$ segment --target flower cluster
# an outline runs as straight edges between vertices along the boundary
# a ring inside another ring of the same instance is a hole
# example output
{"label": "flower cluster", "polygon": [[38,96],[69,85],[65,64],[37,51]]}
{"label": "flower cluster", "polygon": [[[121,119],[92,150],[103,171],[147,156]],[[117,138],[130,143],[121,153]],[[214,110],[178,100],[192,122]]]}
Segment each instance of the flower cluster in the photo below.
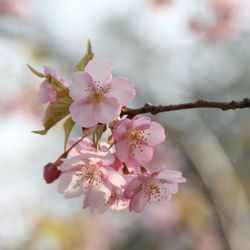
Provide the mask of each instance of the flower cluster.
{"label": "flower cluster", "polygon": [[[101,213],[109,208],[120,210],[128,207],[130,211],[141,212],[148,203],[159,202],[170,199],[172,194],[177,193],[178,189],[178,183],[185,182],[181,172],[169,169],[162,165],[155,171],[151,172],[147,166],[152,160],[154,152],[154,147],[164,142],[166,136],[164,129],[158,122],[154,122],[148,117],[139,114],[132,117],[123,117],[122,112],[134,97],[136,93],[133,81],[121,76],[112,76],[112,64],[107,60],[101,60],[90,58],[85,66],[73,73],[72,81],[68,88],[66,83],[58,77],[56,71],[46,65],[43,73],[39,73],[29,66],[33,73],[41,77],[45,78],[41,84],[38,94],[41,102],[48,105],[44,121],[44,130],[35,132],[43,135],[58,121],[65,117],[69,116],[64,125],[66,141],[65,146],[65,152],[53,163],[47,164],[44,169],[44,179],[48,184],[59,178],[58,192],[64,194],[64,198],[83,197],[83,208],[89,207]],[[67,142],[70,132],[74,125],[81,126],[84,136],[77,138],[72,138]]]}

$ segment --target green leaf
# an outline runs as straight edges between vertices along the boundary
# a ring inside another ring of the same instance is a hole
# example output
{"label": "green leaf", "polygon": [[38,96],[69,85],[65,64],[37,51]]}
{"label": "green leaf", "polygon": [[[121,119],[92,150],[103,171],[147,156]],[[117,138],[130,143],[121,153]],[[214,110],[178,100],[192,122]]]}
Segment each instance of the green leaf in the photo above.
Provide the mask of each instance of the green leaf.
{"label": "green leaf", "polygon": [[94,55],[92,51],[92,46],[90,41],[88,39],[87,49],[86,53],[77,65],[75,66],[74,71],[74,72],[79,71],[83,71],[85,67],[88,63],[93,57]]}
{"label": "green leaf", "polygon": [[66,151],[66,146],[71,132],[75,124],[75,123],[70,116],[64,123],[63,127],[64,129],[64,133],[65,137],[64,142],[64,151]]}
{"label": "green leaf", "polygon": [[39,72],[31,66],[28,64],[27,65],[28,67],[32,73],[41,78],[47,77],[46,76],[46,75],[40,72]]}
{"label": "green leaf", "polygon": [[72,99],[69,97],[58,97],[56,101],[52,103],[49,104],[46,111],[44,120],[43,124],[44,128],[43,130],[33,131],[31,131],[37,134],[44,135],[45,135],[49,129],[53,126],[58,122],[68,115],[69,115],[69,108],[72,102]]}

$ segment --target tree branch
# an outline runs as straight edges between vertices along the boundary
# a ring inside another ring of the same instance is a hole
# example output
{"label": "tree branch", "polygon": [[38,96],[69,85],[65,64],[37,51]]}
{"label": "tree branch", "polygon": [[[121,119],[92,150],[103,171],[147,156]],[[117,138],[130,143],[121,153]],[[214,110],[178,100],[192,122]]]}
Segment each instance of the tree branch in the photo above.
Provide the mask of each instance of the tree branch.
{"label": "tree branch", "polygon": [[244,98],[244,99],[240,101],[220,102],[212,102],[204,100],[199,100],[195,102],[172,105],[162,105],[156,106],[149,103],[146,103],[143,107],[139,108],[131,109],[133,108],[127,108],[127,107],[122,110],[121,115],[127,115],[130,117],[132,117],[138,114],[150,113],[155,115],[156,114],[163,112],[167,112],[181,110],[189,109],[204,108],[211,108],[220,109],[224,111],[231,110],[239,109],[250,108],[250,98]]}

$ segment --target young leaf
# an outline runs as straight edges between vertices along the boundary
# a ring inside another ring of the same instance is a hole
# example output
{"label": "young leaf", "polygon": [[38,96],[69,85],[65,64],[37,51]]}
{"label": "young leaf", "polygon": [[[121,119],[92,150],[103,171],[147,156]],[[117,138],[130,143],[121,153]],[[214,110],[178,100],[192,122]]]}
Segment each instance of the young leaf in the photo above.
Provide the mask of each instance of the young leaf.
{"label": "young leaf", "polygon": [[66,147],[69,137],[70,134],[75,124],[75,123],[70,116],[64,123],[63,127],[64,129],[64,133],[65,137],[64,142],[64,149],[66,152]]}
{"label": "young leaf", "polygon": [[58,97],[56,101],[52,103],[49,104],[46,111],[44,120],[43,124],[44,128],[43,130],[33,131],[31,131],[37,134],[44,135],[45,135],[49,129],[53,126],[58,122],[68,115],[69,115],[69,108],[72,102],[72,99],[69,97]]}
{"label": "young leaf", "polygon": [[88,63],[93,57],[94,55],[92,51],[92,46],[90,41],[88,40],[87,50],[85,55],[84,56],[80,61],[75,67],[74,69],[75,73],[77,71],[83,71],[85,67]]}
{"label": "young leaf", "polygon": [[46,74],[44,74],[40,72],[39,72],[31,66],[28,64],[27,65],[28,67],[32,73],[41,78],[47,77],[44,75]]}

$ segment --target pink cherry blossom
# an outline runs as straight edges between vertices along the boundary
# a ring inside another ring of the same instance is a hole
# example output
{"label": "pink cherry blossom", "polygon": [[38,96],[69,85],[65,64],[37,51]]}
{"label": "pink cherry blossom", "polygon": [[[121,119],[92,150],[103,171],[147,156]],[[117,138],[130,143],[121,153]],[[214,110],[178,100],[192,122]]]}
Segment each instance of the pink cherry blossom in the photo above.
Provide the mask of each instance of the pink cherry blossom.
{"label": "pink cherry blossom", "polygon": [[158,123],[153,121],[148,117],[140,115],[136,115],[132,120],[128,119],[121,120],[115,128],[114,131],[114,136],[116,143],[115,145],[117,158],[122,162],[126,163],[130,166],[137,165],[141,165],[147,163],[151,161],[153,156],[153,147],[161,143],[165,140],[165,135],[164,128]]}
{"label": "pink cherry blossom", "polygon": [[96,151],[95,147],[89,148],[90,141],[88,139],[84,139],[81,145],[75,151],[73,155],[69,156],[64,162],[58,169],[63,172],[60,174],[58,189],[59,193],[64,193],[65,198],[70,198],[78,196],[88,191],[88,189],[101,184],[103,180],[110,171],[106,167],[113,163],[114,159],[113,155],[109,151],[107,145],[101,145],[100,150]]}
{"label": "pink cherry blossom", "polygon": [[111,73],[112,69],[111,61],[105,60],[92,59],[86,66],[84,71],[75,72],[73,75],[72,83],[70,87],[70,94],[73,100],[73,102],[70,108],[70,113],[73,120],[82,127],[86,127],[88,128],[94,126],[99,123],[109,123],[116,119],[120,114],[122,106],[126,106],[135,96],[135,91],[133,82],[124,77],[118,76],[113,78]]}
{"label": "pink cherry blossom", "polygon": [[[38,91],[38,96],[41,103],[45,104],[50,102],[54,102],[56,99],[56,92],[52,87],[47,78],[45,78],[45,79],[40,85],[40,87]],[[50,75],[54,77],[57,77],[57,74],[55,70],[51,67],[47,65],[45,65],[44,68],[44,73],[46,76]]]}
{"label": "pink cherry blossom", "polygon": [[91,189],[89,189],[85,196],[84,203],[84,208],[88,207],[88,206],[94,211],[96,210],[101,213],[105,212],[108,208],[114,209],[117,210],[121,210],[127,208],[129,203],[129,200],[124,197],[124,192],[125,180],[121,175],[116,172],[112,170],[111,170],[103,181],[103,183]]}
{"label": "pink cherry blossom", "polygon": [[167,169],[164,165],[160,169],[152,173],[146,172],[137,176],[129,182],[124,192],[124,197],[130,199],[129,208],[130,211],[138,212],[142,212],[148,203],[155,202],[159,202],[171,199],[171,195],[178,192],[178,183],[186,182],[186,179],[182,177],[182,173],[178,171]]}

